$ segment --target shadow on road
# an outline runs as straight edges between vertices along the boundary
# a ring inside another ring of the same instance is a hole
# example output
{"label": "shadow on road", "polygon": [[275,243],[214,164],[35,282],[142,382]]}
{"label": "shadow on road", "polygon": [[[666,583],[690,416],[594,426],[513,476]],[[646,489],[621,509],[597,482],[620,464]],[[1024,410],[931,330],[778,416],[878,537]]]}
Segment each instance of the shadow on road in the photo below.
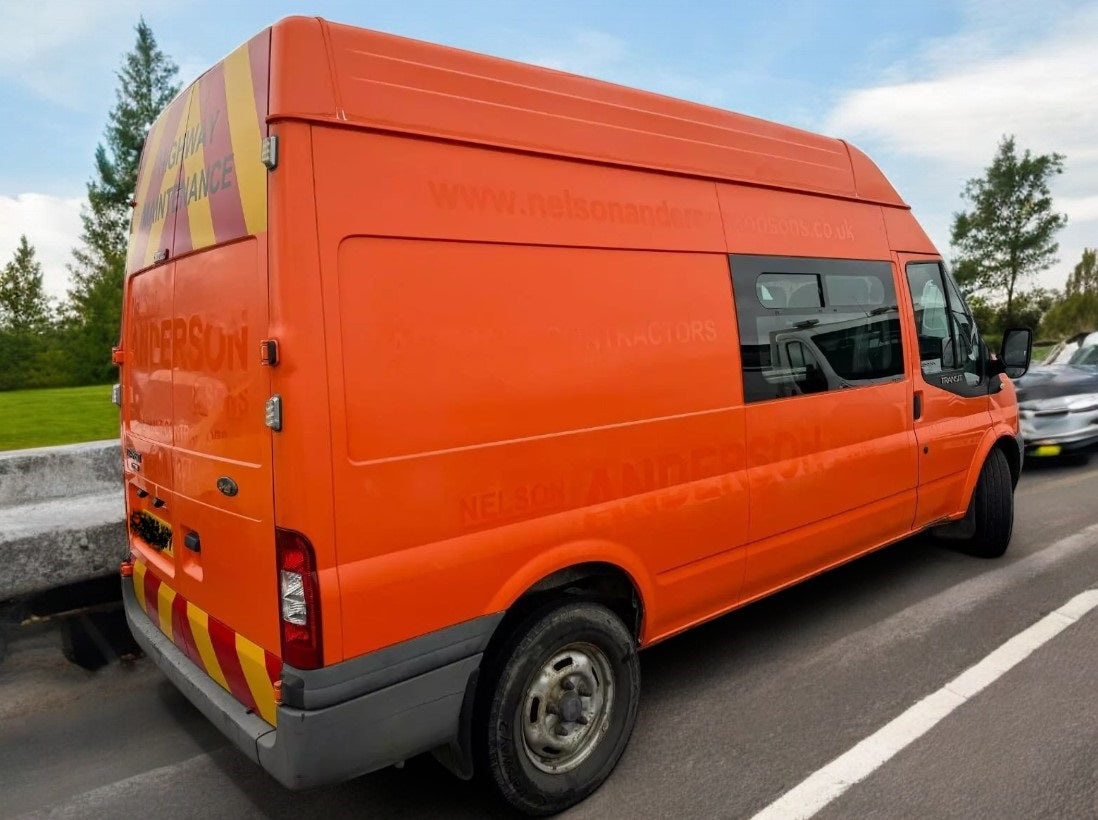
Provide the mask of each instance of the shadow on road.
{"label": "shadow on road", "polygon": [[[775,645],[795,638],[827,641],[832,633],[836,640],[851,630],[851,619],[885,617],[898,606],[915,603],[946,576],[955,584],[959,568],[964,576],[979,574],[985,565],[924,538],[910,539],[736,611],[655,646],[641,655],[644,686],[637,736],[656,710],[666,712],[673,702],[712,687],[748,685],[749,679],[766,675],[766,657]],[[427,755],[408,761],[403,769],[389,768],[344,784],[298,793],[287,791],[233,748],[226,747],[210,757],[262,816],[276,818],[376,816],[471,818],[511,817],[483,784],[458,781]],[[189,731],[198,731],[197,743],[208,742],[207,728],[201,719],[179,721]],[[171,709],[191,709],[180,696]]]}

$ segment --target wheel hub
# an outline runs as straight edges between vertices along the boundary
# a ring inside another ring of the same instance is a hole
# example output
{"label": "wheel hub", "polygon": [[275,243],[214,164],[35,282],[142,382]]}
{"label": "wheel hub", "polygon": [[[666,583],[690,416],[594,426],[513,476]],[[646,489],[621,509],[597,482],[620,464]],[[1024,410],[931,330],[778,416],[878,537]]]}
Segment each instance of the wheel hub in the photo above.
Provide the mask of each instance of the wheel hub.
{"label": "wheel hub", "polygon": [[547,659],[528,684],[518,721],[522,728],[523,744],[528,758],[540,770],[551,774],[562,773],[578,766],[588,757],[605,733],[608,726],[614,694],[614,680],[610,661],[601,649],[589,643],[578,643],[567,646]]}

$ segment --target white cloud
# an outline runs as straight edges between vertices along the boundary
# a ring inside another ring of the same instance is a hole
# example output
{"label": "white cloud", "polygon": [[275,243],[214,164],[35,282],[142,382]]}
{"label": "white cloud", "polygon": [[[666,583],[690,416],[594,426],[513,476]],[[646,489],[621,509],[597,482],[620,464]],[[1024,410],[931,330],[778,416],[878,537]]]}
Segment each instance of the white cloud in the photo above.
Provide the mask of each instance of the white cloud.
{"label": "white cloud", "polygon": [[[1039,284],[1059,287],[1084,248],[1098,243],[1098,177],[1098,4],[1079,5],[972,2],[966,8],[969,24],[952,36],[924,43],[912,57],[886,71],[888,81],[853,90],[844,95],[825,122],[825,131],[853,140],[873,155],[883,155],[900,169],[894,179],[903,194],[905,175],[915,195],[909,200],[943,252],[947,253],[951,212],[966,207],[959,194],[965,180],[982,174],[1003,135],[1015,134],[1017,147],[1039,153],[1059,152],[1066,155],[1065,172],[1053,181],[1054,207],[1069,216],[1069,227],[1060,237],[1060,265],[1040,277]],[[944,187],[956,193],[944,202]]]}
{"label": "white cloud", "polygon": [[547,67],[587,76],[604,76],[617,70],[628,59],[629,49],[625,41],[617,37],[600,31],[587,29],[574,32],[568,41],[555,44],[529,56],[530,62]]}
{"label": "white cloud", "polygon": [[60,300],[66,293],[69,283],[66,265],[71,261],[71,251],[81,231],[80,210],[84,200],[80,197],[57,197],[34,193],[26,193],[13,197],[0,196],[0,265],[8,264],[18,244],[20,235],[25,235],[34,247],[43,271],[44,286],[48,295]]}
{"label": "white cloud", "polygon": [[1098,126],[1098,53],[1094,43],[1098,30],[1093,28],[1064,42],[1041,44],[1039,53],[958,67],[952,72],[924,80],[857,90],[844,98],[826,125],[832,133],[864,135],[880,140],[891,150],[968,165],[987,164],[1001,135],[1015,133],[1021,145],[1031,145],[1038,151],[1059,150],[1078,160],[1098,160],[1098,145],[1093,138]]}
{"label": "white cloud", "polygon": [[81,107],[90,84],[109,66],[116,68],[118,57],[133,41],[133,28],[140,16],[170,5],[168,0],[37,0],[33,2],[16,0],[0,3],[0,31],[4,32],[4,46],[0,51],[0,77],[29,89],[43,98],[74,108]]}
{"label": "white cloud", "polygon": [[533,64],[681,98],[721,106],[727,95],[727,84],[724,77],[699,77],[674,70],[668,66],[656,64],[640,55],[623,39],[599,30],[584,29],[574,31],[565,39],[549,44],[543,43],[523,49],[515,58]]}
{"label": "white cloud", "polygon": [[[1056,200],[1056,206],[1068,215],[1070,221],[1098,221],[1098,195],[1081,197],[1061,197]],[[1096,229],[1094,241],[1098,245],[1098,231]]]}

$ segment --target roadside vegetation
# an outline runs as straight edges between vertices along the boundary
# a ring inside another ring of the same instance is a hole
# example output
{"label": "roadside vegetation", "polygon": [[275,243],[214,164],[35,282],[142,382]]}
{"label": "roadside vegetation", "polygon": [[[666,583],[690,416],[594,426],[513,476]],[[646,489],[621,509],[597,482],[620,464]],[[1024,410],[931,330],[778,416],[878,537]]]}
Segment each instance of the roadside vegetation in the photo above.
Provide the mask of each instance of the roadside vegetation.
{"label": "roadside vegetation", "polygon": [[955,276],[968,297],[979,328],[993,350],[1006,329],[1013,327],[1033,328],[1036,339],[1050,343],[1034,351],[1035,362],[1055,342],[1081,332],[1098,329],[1098,267],[1095,250],[1087,247],[1068,277],[1064,289],[1026,288],[1026,283],[1058,262],[1058,232],[1067,224],[1067,217],[1055,209],[1050,187],[1053,178],[1063,173],[1065,157],[1059,153],[1033,154],[1028,148],[1020,152],[1013,136],[1003,136],[991,163],[981,176],[968,179],[961,193],[969,208],[954,215],[951,240],[955,255],[951,262]]}
{"label": "roadside vegetation", "polygon": [[7,450],[65,444],[105,439],[117,439],[119,435],[118,409],[111,401],[111,385],[95,385],[81,387],[10,391],[0,392],[0,450]]}

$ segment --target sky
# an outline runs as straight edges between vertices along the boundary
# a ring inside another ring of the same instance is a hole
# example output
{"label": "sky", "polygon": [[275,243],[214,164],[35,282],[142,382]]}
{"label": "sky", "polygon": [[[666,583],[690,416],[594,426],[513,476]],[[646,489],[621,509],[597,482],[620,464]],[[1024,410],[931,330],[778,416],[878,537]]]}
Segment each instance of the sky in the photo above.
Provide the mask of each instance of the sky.
{"label": "sky", "polygon": [[1060,288],[1084,249],[1098,244],[1098,0],[918,0],[911,2],[872,0],[633,0],[629,2],[494,0],[400,0],[396,2],[317,0],[309,5],[273,0],[35,0],[0,0],[0,31],[5,33],[0,69],[0,265],[11,258],[21,233],[37,248],[49,294],[60,299],[69,287],[67,267],[80,232],[80,212],[117,84],[116,72],[134,41],[134,27],[142,14],[186,84],[262,28],[288,14],[306,14],[573,72],[732,110],[849,140],[875,159],[948,260],[951,216],[966,206],[960,194],[966,180],[984,173],[1003,134],[1015,134],[1019,149],[1065,154],[1065,171],[1053,184],[1055,208],[1068,215],[1068,226],[1060,235],[1060,261],[1032,283]]}

